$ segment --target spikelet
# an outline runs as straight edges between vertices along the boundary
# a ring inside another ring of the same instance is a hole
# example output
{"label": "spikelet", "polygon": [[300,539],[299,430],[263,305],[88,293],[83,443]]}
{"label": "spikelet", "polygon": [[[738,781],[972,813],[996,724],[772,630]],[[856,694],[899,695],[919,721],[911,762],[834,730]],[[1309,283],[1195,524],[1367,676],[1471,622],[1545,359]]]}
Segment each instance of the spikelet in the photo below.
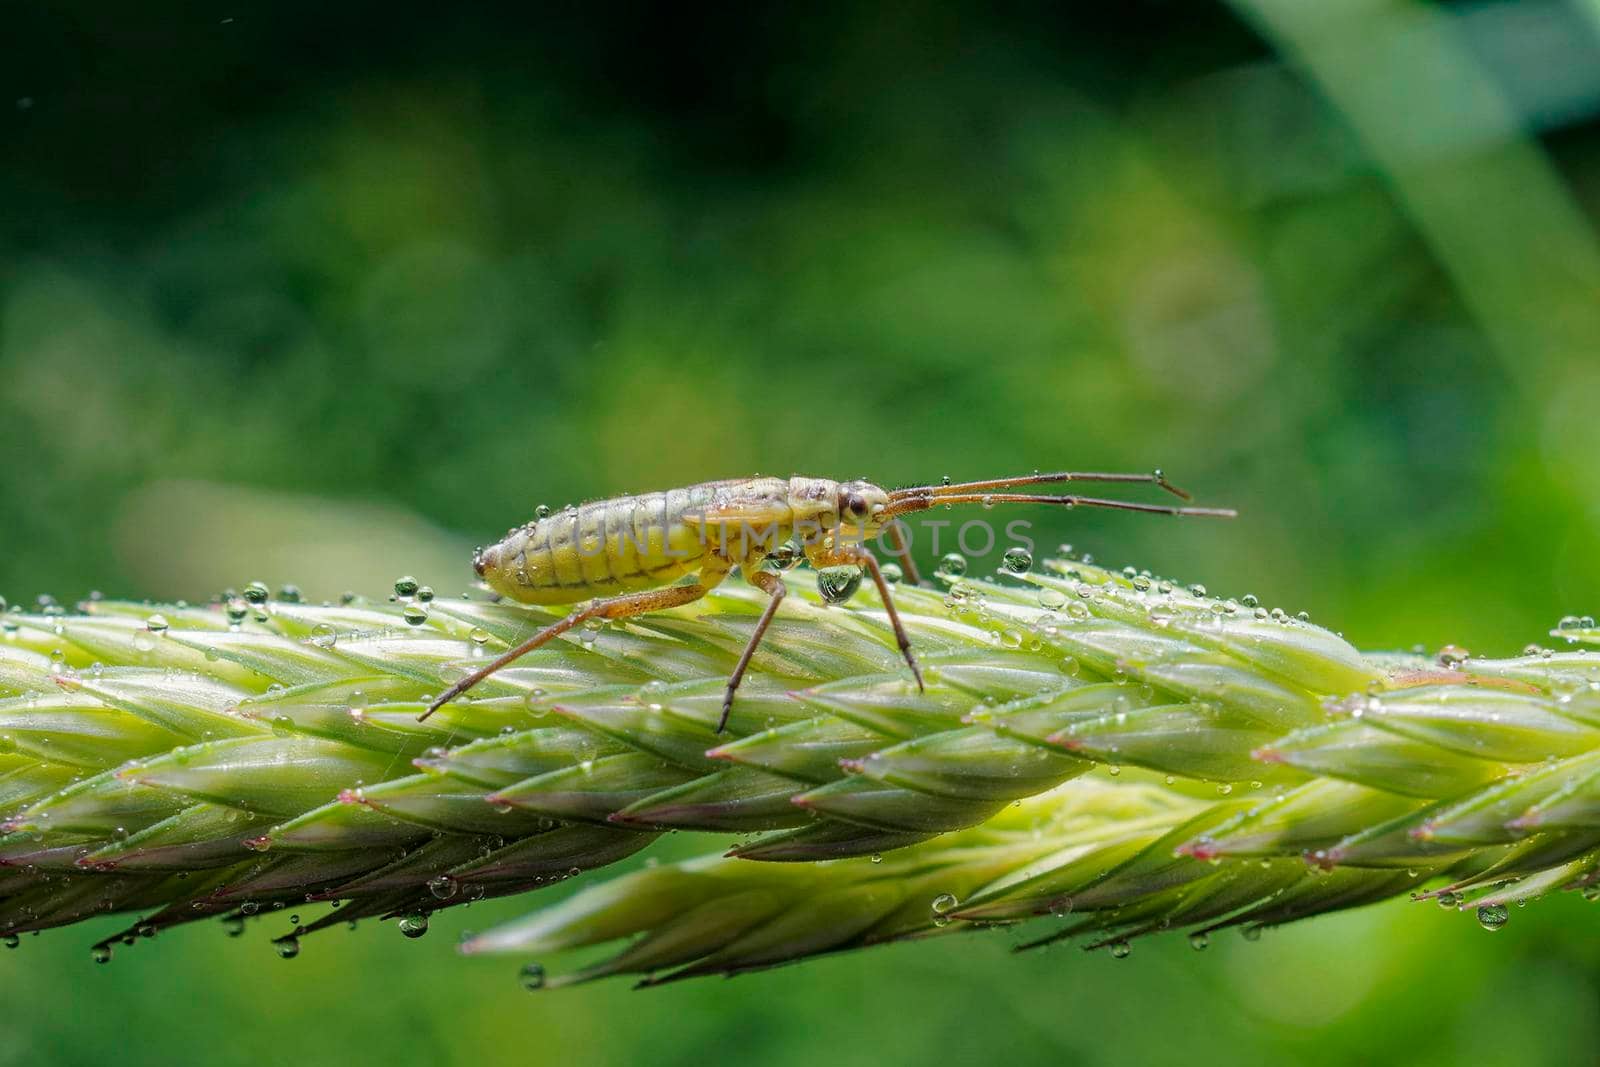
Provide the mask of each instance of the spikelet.
{"label": "spikelet", "polygon": [[543,952],[643,934],[616,958],[578,975],[736,972],[859,945],[1059,915],[1043,939],[1080,935],[1114,950],[1158,929],[1269,925],[1424,889],[1495,914],[1506,901],[1593,882],[1600,840],[1600,658],[1593,623],[1571,618],[1556,631],[1566,650],[1503,660],[1362,655],[1333,633],[1279,612],[1069,560],[992,582],[946,576],[947,591],[899,588],[896,600],[926,668],[925,694],[908,682],[880,606],[865,592],[849,607],[828,606],[799,582],[741,691],[726,733],[715,733],[723,684],[762,607],[762,595],[732,584],[693,606],[575,634],[518,662],[424,722],[416,721],[431,695],[551,618],[518,606],[435,598],[404,582],[396,604],[313,605],[257,587],[207,608],[101,602],[0,615],[0,931],[12,936],[112,911],[137,913],[126,938],[214,916],[236,925],[277,906],[337,905],[279,941],[288,956],[306,932],[365,916],[394,917],[412,935],[441,907],[538,888],[633,855],[667,829],[743,835],[727,855],[633,873],[469,942],[467,951]]}

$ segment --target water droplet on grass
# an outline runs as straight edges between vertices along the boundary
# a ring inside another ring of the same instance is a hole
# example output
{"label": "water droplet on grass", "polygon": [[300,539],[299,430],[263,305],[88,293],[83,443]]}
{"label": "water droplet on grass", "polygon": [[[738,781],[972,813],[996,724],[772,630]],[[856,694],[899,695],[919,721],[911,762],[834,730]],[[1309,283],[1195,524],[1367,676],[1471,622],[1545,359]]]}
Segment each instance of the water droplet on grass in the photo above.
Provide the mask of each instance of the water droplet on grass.
{"label": "water droplet on grass", "polygon": [[1508,909],[1504,905],[1492,904],[1487,904],[1479,907],[1476,914],[1479,924],[1485,929],[1491,931],[1498,931],[1506,925],[1509,919]]}
{"label": "water droplet on grass", "polygon": [[523,989],[529,991],[536,991],[544,987],[546,980],[545,968],[540,963],[529,963],[522,966],[519,972],[519,981]]}
{"label": "water droplet on grass", "polygon": [[824,568],[817,572],[817,587],[819,593],[828,604],[841,604],[847,602],[860,587],[863,575],[861,569],[853,566]]}
{"label": "water droplet on grass", "polygon": [[1026,574],[1032,567],[1034,561],[1031,553],[1019,547],[1013,547],[1005,551],[1002,558],[1001,572],[1006,574],[1017,575]]}

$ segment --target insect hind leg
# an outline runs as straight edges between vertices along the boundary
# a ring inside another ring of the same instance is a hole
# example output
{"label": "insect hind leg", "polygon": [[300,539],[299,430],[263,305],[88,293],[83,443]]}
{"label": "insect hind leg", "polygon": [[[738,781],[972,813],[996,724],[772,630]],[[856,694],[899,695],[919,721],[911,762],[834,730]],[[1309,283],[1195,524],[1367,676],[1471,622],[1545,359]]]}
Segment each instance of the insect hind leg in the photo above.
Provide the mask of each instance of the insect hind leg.
{"label": "insect hind leg", "polygon": [[696,583],[634,593],[595,601],[570,613],[499,656],[488,664],[458,681],[431,702],[417,720],[424,721],[441,707],[516,660],[590,619],[623,619],[657,610],[685,605],[703,597],[719,582],[726,572],[704,572]]}

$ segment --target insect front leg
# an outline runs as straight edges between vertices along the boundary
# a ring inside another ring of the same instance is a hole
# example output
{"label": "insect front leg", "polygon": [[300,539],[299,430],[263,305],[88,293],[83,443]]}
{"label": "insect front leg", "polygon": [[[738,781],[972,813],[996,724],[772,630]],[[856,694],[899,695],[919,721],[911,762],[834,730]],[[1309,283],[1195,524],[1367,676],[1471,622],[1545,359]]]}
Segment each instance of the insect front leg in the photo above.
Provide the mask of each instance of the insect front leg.
{"label": "insect front leg", "polygon": [[616,620],[691,603],[703,597],[727,575],[727,566],[708,561],[693,584],[672,586],[597,600],[574,610],[564,618],[548,626],[478,670],[458,681],[432,702],[418,720],[424,721],[439,708],[522,656],[590,619]]}
{"label": "insect front leg", "polygon": [[779,606],[787,593],[787,587],[778,574],[747,565],[743,571],[746,580],[769,595],[769,600],[727,683],[721,713],[716,732],[720,733],[725,729],[731,710],[736,691]]}
{"label": "insect front leg", "polygon": [[885,528],[889,543],[890,553],[901,566],[904,580],[913,586],[920,586],[922,582],[919,570],[912,555],[906,539],[903,526],[899,520],[892,520]]}
{"label": "insect front leg", "polygon": [[831,547],[818,546],[808,554],[812,564],[818,568],[852,565],[862,568],[870,575],[878,591],[901,653],[911,671],[920,691],[925,690],[924,682],[909,639],[896,609],[889,587],[876,558],[871,551],[859,544],[839,543]]}

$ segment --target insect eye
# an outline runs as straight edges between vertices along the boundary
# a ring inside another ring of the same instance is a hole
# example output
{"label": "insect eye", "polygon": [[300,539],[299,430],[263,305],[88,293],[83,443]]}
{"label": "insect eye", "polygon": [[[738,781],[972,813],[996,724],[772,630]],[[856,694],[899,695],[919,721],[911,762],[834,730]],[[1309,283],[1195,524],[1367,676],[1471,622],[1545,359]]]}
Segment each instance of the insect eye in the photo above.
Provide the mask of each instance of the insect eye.
{"label": "insect eye", "polygon": [[843,509],[846,516],[854,521],[860,521],[866,519],[868,512],[868,504],[865,498],[857,493],[851,493],[846,498]]}

